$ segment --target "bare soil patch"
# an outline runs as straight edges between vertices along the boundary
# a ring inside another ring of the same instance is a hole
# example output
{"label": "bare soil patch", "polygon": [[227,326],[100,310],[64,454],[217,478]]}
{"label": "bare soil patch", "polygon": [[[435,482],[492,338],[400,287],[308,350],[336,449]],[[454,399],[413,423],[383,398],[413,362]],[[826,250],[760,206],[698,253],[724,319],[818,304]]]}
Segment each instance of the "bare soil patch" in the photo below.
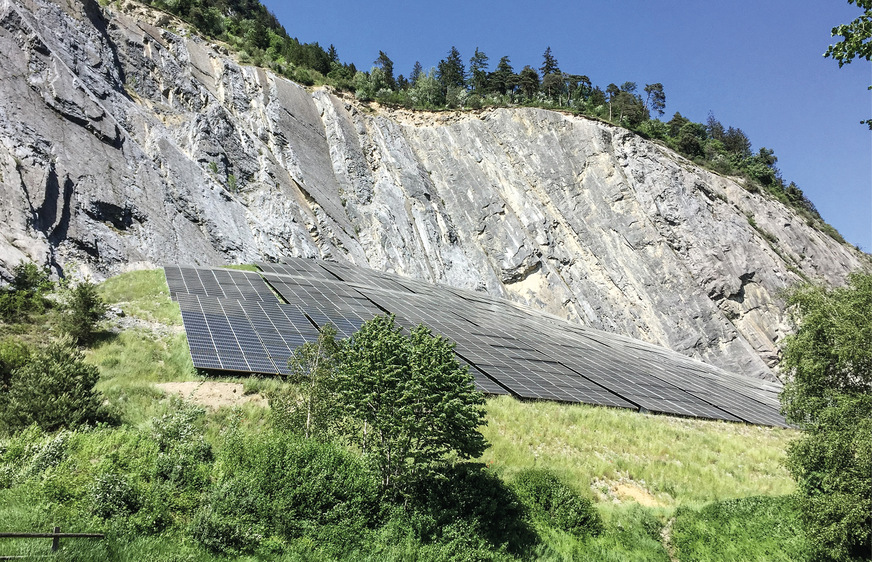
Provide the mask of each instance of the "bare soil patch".
{"label": "bare soil patch", "polygon": [[243,395],[243,385],[238,383],[203,381],[177,382],[161,383],[154,385],[168,394],[175,394],[187,401],[213,409],[225,406],[234,406],[249,403],[266,407],[268,403],[264,397],[258,394]]}

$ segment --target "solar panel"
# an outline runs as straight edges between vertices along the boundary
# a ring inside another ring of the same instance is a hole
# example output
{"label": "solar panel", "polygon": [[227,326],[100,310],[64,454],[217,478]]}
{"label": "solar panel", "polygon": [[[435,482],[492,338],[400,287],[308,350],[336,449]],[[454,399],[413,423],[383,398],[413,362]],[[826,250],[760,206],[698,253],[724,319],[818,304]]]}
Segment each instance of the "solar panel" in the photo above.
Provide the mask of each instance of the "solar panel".
{"label": "solar panel", "polygon": [[378,314],[393,313],[398,325],[409,330],[420,324],[456,342],[455,352],[460,363],[467,366],[479,390],[491,394],[509,394],[524,399],[587,403],[674,415],[782,426],[786,424],[779,412],[779,384],[732,374],[660,347],[623,336],[598,331],[482,293],[433,284],[350,265],[290,257],[281,263],[258,263],[261,273],[200,267],[166,266],[165,273],[171,296],[179,302],[193,361],[198,368],[245,372],[288,374],[288,360],[299,345],[317,340],[319,330],[331,323],[343,339],[351,336],[365,322]]}

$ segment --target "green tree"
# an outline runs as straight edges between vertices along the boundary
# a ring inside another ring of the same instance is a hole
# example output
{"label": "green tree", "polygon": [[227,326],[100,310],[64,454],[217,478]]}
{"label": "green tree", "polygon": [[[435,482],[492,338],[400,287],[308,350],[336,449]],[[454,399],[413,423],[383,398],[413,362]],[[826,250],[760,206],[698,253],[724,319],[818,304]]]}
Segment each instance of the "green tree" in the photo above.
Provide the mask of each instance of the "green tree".
{"label": "green tree", "polygon": [[797,331],[784,340],[782,365],[789,378],[781,396],[783,411],[787,420],[803,429],[802,435],[789,446],[787,466],[798,485],[799,513],[809,541],[816,551],[816,559],[833,560],[867,559],[872,549],[872,405],[872,273],[855,273],[850,276],[847,286],[834,288],[810,285],[799,286],[788,293],[787,302],[792,309]]}
{"label": "green tree", "polygon": [[394,77],[393,62],[384,51],[379,50],[379,57],[374,62],[375,65],[382,70],[385,87],[391,90],[397,90],[397,85]]}
{"label": "green tree", "polygon": [[679,135],[681,129],[685,124],[690,123],[690,120],[681,115],[680,112],[676,112],[671,119],[667,123],[669,136],[677,139]]}
{"label": "green tree", "polygon": [[487,70],[488,66],[488,59],[487,55],[476,48],[473,56],[469,62],[470,86],[473,92],[481,94],[487,90],[488,74]]}
{"label": "green tree", "polygon": [[709,138],[722,142],[724,142],[726,131],[724,127],[719,120],[717,120],[713,113],[710,111],[707,118],[706,128]]}
{"label": "green tree", "polygon": [[33,355],[22,365],[13,371],[3,407],[0,411],[0,424],[8,429],[14,429],[36,424],[46,431],[92,425],[111,418],[103,405],[104,397],[94,389],[100,375],[95,366],[85,363],[83,354],[67,342],[55,342]]}
{"label": "green tree", "polygon": [[739,128],[729,127],[725,133],[722,140],[725,150],[739,160],[751,157],[751,142],[743,131]]}
{"label": "green tree", "polygon": [[422,66],[420,62],[416,61],[410,74],[409,81],[410,87],[414,87],[419,79],[424,74]]}
{"label": "green tree", "polygon": [[539,76],[535,70],[527,64],[521,71],[518,76],[518,84],[521,92],[525,99],[530,100],[534,98],[539,89]]}
{"label": "green tree", "polygon": [[489,75],[489,83],[491,91],[501,95],[511,95],[517,86],[518,78],[513,69],[508,56],[502,56],[495,70]]}
{"label": "green tree", "polygon": [[591,91],[591,82],[588,76],[563,73],[562,77],[567,95],[567,105],[571,104],[573,100],[582,100],[588,97]]}
{"label": "green tree", "polygon": [[543,64],[540,70],[543,79],[550,74],[560,74],[560,70],[556,58],[552,55],[550,46],[549,45],[543,55]]}
{"label": "green tree", "polygon": [[666,97],[662,83],[655,83],[653,84],[647,84],[644,89],[646,96],[645,106],[646,110],[652,110],[663,116],[666,104]]}
{"label": "green tree", "polygon": [[607,87],[605,93],[607,96],[609,108],[609,120],[611,121],[613,113],[613,105],[621,91],[616,84],[610,83]]}
{"label": "green tree", "polygon": [[20,291],[32,294],[49,292],[54,286],[49,278],[49,273],[47,269],[38,267],[34,262],[21,262],[12,269],[13,278],[10,284],[13,291]]}
{"label": "green tree", "polygon": [[83,281],[67,291],[64,300],[64,308],[60,321],[60,327],[66,333],[77,343],[84,344],[90,343],[93,339],[98,322],[102,319],[107,310],[107,306],[99,295],[95,284],[88,281]]}
{"label": "green tree", "polygon": [[419,325],[407,337],[394,322],[393,316],[379,316],[367,322],[353,335],[344,349],[336,375],[336,392],[341,411],[346,418],[344,434],[360,447],[366,457],[372,460],[380,476],[383,490],[402,493],[416,477],[430,474],[446,463],[450,454],[465,459],[479,457],[488,445],[477,429],[485,423],[484,397],[474,387],[473,379],[466,367],[459,366],[453,351],[454,344]]}
{"label": "green tree", "polygon": [[447,58],[440,61],[437,67],[436,76],[443,88],[443,92],[447,93],[450,88],[463,88],[465,85],[465,70],[460,53],[453,45],[450,50]]}
{"label": "green tree", "polygon": [[680,152],[691,158],[702,156],[704,153],[704,145],[707,135],[705,127],[701,124],[688,121],[681,126],[678,133],[677,140],[677,146]]}
{"label": "green tree", "polygon": [[765,186],[777,185],[780,181],[780,173],[776,165],[778,158],[775,156],[774,151],[765,147],[761,147],[756,155],[749,158],[746,163],[746,169],[749,175],[756,181]]}
{"label": "green tree", "polygon": [[[851,63],[856,57],[868,61],[872,60],[872,16],[872,0],[848,0],[848,4],[855,4],[859,8],[863,9],[864,13],[850,23],[837,26],[831,29],[832,37],[841,36],[841,41],[829,46],[823,56],[833,58],[838,62],[840,69],[843,65]],[[872,119],[861,121],[872,130]],[[872,91],[872,85],[868,88]]]}
{"label": "green tree", "polygon": [[269,400],[273,415],[274,422],[279,428],[301,431],[305,438],[320,437],[329,435],[336,405],[334,398],[334,372],[341,347],[340,342],[336,340],[336,330],[330,323],[322,328],[317,341],[304,344],[295,350],[288,363],[291,373],[288,379],[299,386],[300,397],[286,393],[274,394]]}
{"label": "green tree", "polygon": [[32,262],[21,262],[12,269],[13,277],[7,290],[0,289],[0,318],[7,322],[24,322],[29,320],[31,313],[42,313],[50,303],[45,297],[45,293],[49,292],[54,286],[49,277],[48,269],[41,269]]}
{"label": "green tree", "polygon": [[546,94],[547,97],[553,100],[560,94],[564,87],[564,82],[561,75],[556,73],[552,73],[543,76],[541,87],[542,92]]}

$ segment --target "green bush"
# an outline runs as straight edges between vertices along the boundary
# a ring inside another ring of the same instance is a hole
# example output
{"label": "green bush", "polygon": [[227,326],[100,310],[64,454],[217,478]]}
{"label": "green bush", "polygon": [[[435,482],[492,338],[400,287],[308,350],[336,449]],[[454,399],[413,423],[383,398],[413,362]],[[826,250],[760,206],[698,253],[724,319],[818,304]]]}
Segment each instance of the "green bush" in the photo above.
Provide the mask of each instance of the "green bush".
{"label": "green bush", "polygon": [[196,515],[190,532],[195,540],[212,551],[230,554],[254,552],[265,537],[276,537],[285,544],[300,537],[319,539],[319,546],[337,555],[358,544],[375,521],[378,504],[378,483],[358,459],[332,444],[305,439],[290,433],[274,432],[270,434],[246,437],[230,436],[219,460],[221,477]]}
{"label": "green bush", "polygon": [[563,482],[551,471],[544,469],[526,469],[518,474],[513,481],[513,487],[523,502],[530,507],[533,514],[547,525],[580,537],[589,535],[596,536],[602,532],[603,524],[598,512],[591,501]]}
{"label": "green bush", "polygon": [[671,543],[676,551],[677,559],[685,560],[713,561],[718,560],[767,561],[795,561],[807,559],[808,554],[801,530],[796,503],[791,496],[777,497],[758,496],[711,503],[697,511],[689,508],[678,508],[673,526]]}
{"label": "green bush", "polygon": [[31,262],[22,262],[13,268],[13,279],[10,284],[13,291],[31,293],[44,293],[53,289],[53,284],[49,278],[49,273],[47,269],[41,269]]}
{"label": "green bush", "polygon": [[98,293],[96,285],[85,280],[66,292],[64,300],[64,308],[60,322],[61,329],[77,343],[86,344],[92,342],[97,324],[103,317],[108,308]]}
{"label": "green bush", "polygon": [[416,539],[424,543],[450,543],[453,539],[450,534],[453,524],[461,525],[467,534],[496,551],[503,551],[516,555],[525,555],[539,540],[528,519],[528,510],[513,489],[479,463],[462,463],[447,467],[438,473],[418,480],[414,488],[407,509],[410,513],[408,525],[414,532]]}
{"label": "green bush", "polygon": [[84,362],[83,354],[65,342],[54,342],[34,355],[27,363],[13,371],[3,409],[0,413],[0,425],[8,429],[20,428],[35,424],[47,431],[93,425],[103,421],[113,421],[114,417],[103,405],[104,397],[93,389],[100,376],[97,368]]}
{"label": "green bush", "polygon": [[36,301],[30,296],[21,292],[7,290],[0,293],[0,319],[8,323],[25,322],[29,320],[30,314],[42,311],[42,301]]}
{"label": "green bush", "polygon": [[4,408],[4,403],[11,381],[13,371],[25,365],[30,358],[32,353],[31,347],[22,342],[12,338],[6,338],[0,342],[0,408]]}
{"label": "green bush", "polygon": [[22,262],[13,268],[13,278],[8,288],[0,293],[0,318],[6,322],[25,322],[29,320],[31,314],[41,313],[47,308],[49,304],[44,295],[53,288],[47,270],[41,269],[31,262]]}
{"label": "green bush", "polygon": [[109,519],[128,516],[135,513],[139,510],[141,503],[139,495],[127,477],[113,473],[108,473],[97,476],[90,490],[92,505],[92,513],[100,518]]}

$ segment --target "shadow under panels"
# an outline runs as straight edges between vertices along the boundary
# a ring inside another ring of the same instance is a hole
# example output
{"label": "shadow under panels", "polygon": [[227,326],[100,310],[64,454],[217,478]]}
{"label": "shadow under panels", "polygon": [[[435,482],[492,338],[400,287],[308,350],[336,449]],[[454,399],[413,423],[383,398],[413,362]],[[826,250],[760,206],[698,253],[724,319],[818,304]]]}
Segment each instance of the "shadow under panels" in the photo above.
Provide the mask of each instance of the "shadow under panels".
{"label": "shadow under panels", "polygon": [[478,388],[487,394],[510,394],[520,398],[588,403],[675,415],[779,426],[786,426],[778,407],[779,384],[735,375],[657,346],[629,338],[597,331],[489,295],[403,278],[351,265],[288,257],[281,264],[257,263],[262,272],[171,266],[165,269],[171,296],[179,302],[195,367],[233,371],[286,374],[289,357],[297,346],[317,339],[318,329],[329,323],[336,327],[339,337],[348,338],[366,321],[379,314],[394,313],[398,325],[410,330],[420,323],[455,342],[458,360],[469,367]]}

